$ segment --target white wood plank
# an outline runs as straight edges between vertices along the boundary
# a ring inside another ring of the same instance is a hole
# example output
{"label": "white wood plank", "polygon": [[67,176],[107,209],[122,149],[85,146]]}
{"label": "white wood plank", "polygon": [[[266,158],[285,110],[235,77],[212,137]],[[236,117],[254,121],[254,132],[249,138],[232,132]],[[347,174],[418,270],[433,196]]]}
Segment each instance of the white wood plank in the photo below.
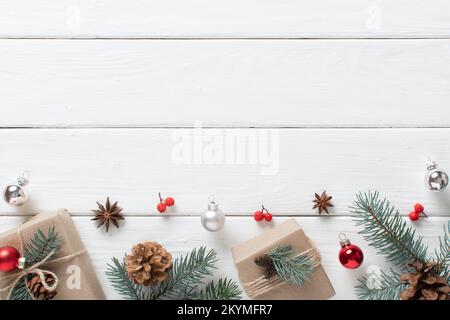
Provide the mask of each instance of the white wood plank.
{"label": "white wood plank", "polygon": [[316,40],[275,40],[151,41],[106,40],[102,41],[77,40],[2,40],[0,44],[0,126],[131,126],[192,127],[198,120],[205,126],[308,126],[388,126],[436,127],[450,126],[449,108],[450,96],[450,40]]}
{"label": "white wood plank", "polygon": [[286,0],[282,2],[274,0],[248,0],[244,1],[232,0],[193,0],[189,1],[177,0],[99,0],[95,1],[83,0],[47,0],[38,2],[30,0],[18,0],[14,1],[1,1],[0,6],[0,37],[157,37],[337,37],[448,37],[450,33],[450,3],[445,0],[431,0],[426,2],[418,0],[380,0],[376,1],[364,0],[318,0],[314,1],[298,0]]}
{"label": "white wood plank", "polygon": [[[228,219],[225,228],[217,234],[205,231],[200,225],[198,218],[176,217],[171,217],[167,219],[156,217],[128,217],[120,229],[113,229],[108,233],[95,228],[95,224],[86,217],[75,217],[74,219],[82,240],[87,248],[108,299],[115,299],[120,298],[109,284],[105,274],[107,264],[113,256],[120,258],[129,251],[134,243],[148,240],[157,241],[164,245],[175,257],[186,253],[194,248],[204,245],[217,251],[220,261],[220,268],[216,273],[215,277],[231,277],[238,282],[238,275],[232,259],[230,248],[235,245],[260,234],[267,226],[263,227],[250,218],[233,217]],[[383,256],[379,255],[356,233],[359,229],[355,227],[350,218],[344,217],[323,218],[317,217],[304,217],[296,219],[308,235],[316,244],[322,254],[322,263],[336,291],[335,299],[355,299],[354,290],[358,277],[378,266],[386,271],[391,266],[385,263]],[[366,255],[364,263],[359,269],[349,270],[344,268],[338,263],[337,255],[339,250],[338,237],[339,232],[345,232],[352,242],[360,246]],[[424,242],[430,246],[430,255],[438,245],[438,237],[443,233],[443,226],[449,218],[430,218],[415,225],[419,234],[424,236]],[[17,226],[23,220],[18,217],[0,217],[0,232]],[[280,218],[276,223],[280,223],[287,218]]]}
{"label": "white wood plank", "polygon": [[408,214],[415,202],[423,203],[431,216],[450,215],[449,190],[436,194],[427,191],[423,181],[427,156],[431,156],[448,172],[450,165],[448,150],[450,143],[450,129],[176,129],[6,129],[0,130],[0,180],[3,187],[26,169],[31,172],[30,204],[18,210],[0,201],[0,212],[7,214],[27,213],[64,207],[76,214],[88,214],[95,206],[95,202],[110,196],[125,208],[125,212],[146,215],[156,215],[157,192],[176,198],[176,208],[169,213],[176,215],[197,215],[204,211],[209,194],[215,194],[224,211],[233,215],[249,215],[259,208],[262,203],[276,215],[317,215],[312,209],[313,194],[325,190],[335,197],[333,215],[347,214],[357,192],[378,189],[398,207],[403,214]]}

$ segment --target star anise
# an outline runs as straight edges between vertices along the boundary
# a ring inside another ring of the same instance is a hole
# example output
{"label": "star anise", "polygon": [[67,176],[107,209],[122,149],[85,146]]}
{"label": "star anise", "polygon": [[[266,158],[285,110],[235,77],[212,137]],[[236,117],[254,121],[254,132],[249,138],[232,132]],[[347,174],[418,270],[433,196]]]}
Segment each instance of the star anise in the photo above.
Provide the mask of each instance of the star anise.
{"label": "star anise", "polygon": [[260,267],[264,268],[264,275],[266,279],[270,279],[276,275],[277,275],[276,269],[275,267],[272,259],[266,255],[264,255],[259,257],[255,258],[255,264],[259,266]]}
{"label": "star anise", "polygon": [[324,211],[328,214],[329,214],[328,209],[328,207],[334,207],[334,205],[330,203],[332,197],[327,195],[325,190],[319,197],[319,194],[315,193],[315,200],[312,201],[316,204],[313,207],[313,209],[319,208],[319,214],[321,214],[323,210]]}
{"label": "star anise", "polygon": [[108,232],[110,222],[119,229],[118,220],[124,220],[124,218],[120,211],[124,210],[118,206],[116,201],[112,206],[108,197],[104,206],[98,202],[97,203],[99,209],[95,210],[90,210],[96,215],[92,220],[99,220],[99,225],[98,223],[97,228],[98,228],[105,224],[106,231]]}

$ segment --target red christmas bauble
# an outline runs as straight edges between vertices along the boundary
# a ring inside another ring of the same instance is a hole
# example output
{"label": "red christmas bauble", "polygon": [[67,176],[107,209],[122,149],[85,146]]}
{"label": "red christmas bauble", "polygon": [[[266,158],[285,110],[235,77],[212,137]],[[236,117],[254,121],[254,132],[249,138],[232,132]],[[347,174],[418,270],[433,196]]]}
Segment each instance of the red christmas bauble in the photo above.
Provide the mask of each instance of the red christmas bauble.
{"label": "red christmas bauble", "polygon": [[357,246],[350,243],[350,241],[345,237],[344,239],[340,237],[341,248],[338,255],[340,263],[346,268],[352,269],[356,269],[362,264],[364,257],[363,251]]}
{"label": "red christmas bauble", "polygon": [[0,271],[3,272],[9,272],[14,270],[19,267],[20,252],[15,248],[11,246],[0,247]]}

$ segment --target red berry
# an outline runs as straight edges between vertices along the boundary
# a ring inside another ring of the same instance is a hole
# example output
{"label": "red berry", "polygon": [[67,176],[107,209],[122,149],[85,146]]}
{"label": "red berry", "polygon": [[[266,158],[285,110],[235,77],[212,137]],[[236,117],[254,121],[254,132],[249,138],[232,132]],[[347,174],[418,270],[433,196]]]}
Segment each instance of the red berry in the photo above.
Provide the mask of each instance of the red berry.
{"label": "red berry", "polygon": [[172,197],[168,197],[166,198],[164,203],[168,206],[169,206],[169,207],[174,205],[175,201]]}
{"label": "red berry", "polygon": [[409,213],[409,218],[411,221],[415,221],[419,220],[419,213],[418,213],[414,211],[413,211]]}
{"label": "red berry", "polygon": [[267,213],[264,215],[264,219],[269,222],[271,221],[273,217],[271,213]]}
{"label": "red berry", "polygon": [[253,218],[257,221],[260,221],[264,219],[264,214],[260,211],[256,211],[253,216],[255,217]]}
{"label": "red berry", "polygon": [[157,206],[157,210],[161,213],[165,212],[166,208],[166,204],[162,202],[160,202]]}
{"label": "red berry", "polygon": [[416,205],[415,203],[414,209],[415,213],[419,214],[424,212],[424,208],[422,204],[418,203]]}

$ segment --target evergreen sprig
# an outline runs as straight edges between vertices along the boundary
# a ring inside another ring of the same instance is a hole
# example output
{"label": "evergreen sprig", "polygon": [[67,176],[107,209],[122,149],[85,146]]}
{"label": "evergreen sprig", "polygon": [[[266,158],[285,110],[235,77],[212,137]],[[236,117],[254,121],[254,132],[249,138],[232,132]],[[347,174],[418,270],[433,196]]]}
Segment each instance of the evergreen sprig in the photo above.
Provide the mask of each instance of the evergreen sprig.
{"label": "evergreen sprig", "polygon": [[125,269],[125,265],[124,262],[120,262],[117,258],[113,257],[112,260],[112,264],[107,264],[108,267],[105,273],[114,289],[122,296],[127,299],[132,300],[148,300],[146,293],[142,291],[144,287],[136,284],[130,280]]}
{"label": "evergreen sprig", "polygon": [[271,250],[267,255],[272,261],[277,274],[282,280],[298,286],[302,286],[308,280],[315,269],[315,261],[310,255],[302,254],[298,255],[298,252],[290,246],[280,246]]}
{"label": "evergreen sprig", "polygon": [[437,262],[439,266],[440,272],[441,275],[447,277],[448,280],[450,276],[449,268],[450,262],[450,221],[448,221],[447,226],[446,228],[444,225],[444,233],[443,237],[439,237],[439,243],[440,241],[439,250],[434,251],[436,252],[435,253],[437,258]]}
{"label": "evergreen sprig", "polygon": [[48,259],[51,260],[61,248],[63,242],[63,238],[57,233],[54,226],[48,228],[47,236],[42,230],[37,230],[32,239],[25,245],[24,250],[24,254],[26,258],[26,267],[29,267],[41,261],[49,255],[53,251],[52,256]]}
{"label": "evergreen sprig", "polygon": [[217,258],[217,254],[215,250],[206,251],[206,247],[200,247],[200,248],[192,250],[188,255],[182,256],[174,260],[173,265],[169,272],[169,279],[152,288],[151,299],[157,299],[164,296],[174,299],[184,299],[184,293],[190,290],[193,286],[197,286],[204,278],[213,274],[213,269],[216,269]]}
{"label": "evergreen sprig", "polygon": [[237,300],[241,299],[242,292],[237,284],[231,279],[226,278],[224,279],[220,279],[217,283],[213,281],[210,282],[202,289],[196,294],[195,293],[194,297],[199,300]]}
{"label": "evergreen sprig", "polygon": [[[28,268],[41,261],[49,255],[53,250],[54,254],[49,259],[48,261],[52,260],[62,246],[63,239],[56,231],[54,226],[49,228],[46,235],[41,229],[37,230],[31,239],[24,246],[24,256],[26,257],[25,268]],[[21,279],[14,288],[10,297],[11,300],[31,300],[32,298],[27,290],[26,283],[33,275],[28,275],[25,279]]]}
{"label": "evergreen sprig", "polygon": [[397,273],[391,270],[391,274],[388,274],[382,271],[381,270],[379,275],[372,274],[369,278],[364,276],[358,279],[358,284],[355,288],[356,290],[356,294],[359,299],[370,300],[395,300],[399,299],[400,294],[406,287],[408,283],[403,283],[400,279],[400,274]]}
{"label": "evergreen sprig", "polygon": [[378,249],[378,252],[386,256],[386,260],[398,266],[405,267],[408,263],[415,262],[425,263],[427,255],[427,248],[422,242],[422,236],[416,236],[415,228],[406,225],[398,210],[385,199],[380,199],[379,192],[357,193],[357,199],[351,208],[357,225],[365,227],[359,233],[363,235],[370,245]]}
{"label": "evergreen sprig", "polygon": [[134,283],[128,276],[124,261],[120,262],[116,257],[112,259],[113,264],[108,264],[108,269],[106,274],[112,285],[121,296],[127,299],[136,300],[177,299],[186,299],[211,297],[215,297],[221,299],[225,299],[229,296],[237,299],[241,294],[236,294],[238,286],[230,280],[220,280],[217,284],[211,283],[202,290],[198,289],[202,282],[207,276],[211,276],[216,268],[217,258],[217,254],[214,249],[207,251],[205,247],[201,247],[193,250],[188,254],[174,259],[173,266],[170,270],[168,280],[154,286],[145,287]]}

